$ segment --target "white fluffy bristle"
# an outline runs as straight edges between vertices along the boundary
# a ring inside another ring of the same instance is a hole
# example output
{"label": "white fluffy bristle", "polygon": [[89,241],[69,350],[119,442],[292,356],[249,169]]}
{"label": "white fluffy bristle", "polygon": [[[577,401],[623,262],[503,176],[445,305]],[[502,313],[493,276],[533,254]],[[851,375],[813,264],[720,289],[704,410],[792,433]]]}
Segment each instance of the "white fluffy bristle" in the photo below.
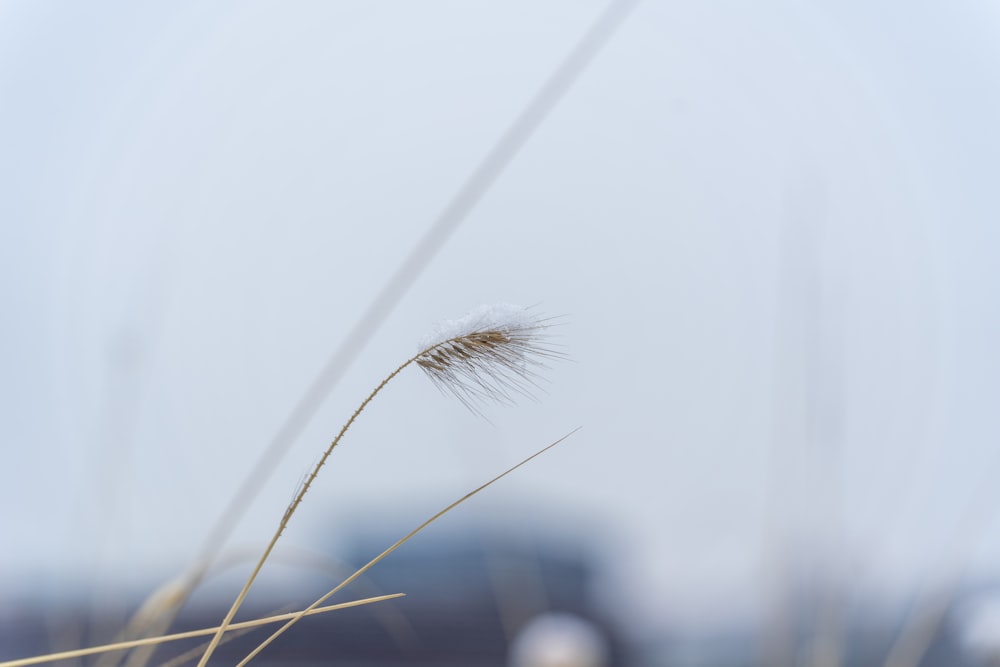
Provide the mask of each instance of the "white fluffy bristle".
{"label": "white fluffy bristle", "polygon": [[477,308],[462,318],[439,323],[432,332],[421,340],[416,361],[441,390],[452,393],[476,413],[476,404],[482,401],[509,403],[513,392],[531,396],[537,380],[536,368],[544,366],[544,359],[563,356],[546,344],[544,337],[548,324],[529,309],[508,304],[496,304]]}
{"label": "white fluffy bristle", "polygon": [[537,319],[526,307],[503,303],[479,306],[460,318],[442,321],[435,324],[432,331],[418,341],[418,352],[423,352],[435,345],[451,339],[459,338],[472,332],[521,330],[540,326]]}

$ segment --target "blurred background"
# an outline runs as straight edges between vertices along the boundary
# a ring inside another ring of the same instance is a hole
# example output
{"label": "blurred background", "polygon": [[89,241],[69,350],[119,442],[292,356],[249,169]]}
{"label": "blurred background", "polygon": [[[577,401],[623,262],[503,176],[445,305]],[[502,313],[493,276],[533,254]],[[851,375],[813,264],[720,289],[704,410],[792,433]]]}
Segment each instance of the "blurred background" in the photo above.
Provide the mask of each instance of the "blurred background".
{"label": "blurred background", "polygon": [[[645,2],[606,21],[604,2],[305,2],[44,3],[0,1],[0,513],[0,658],[106,641],[148,593],[191,567],[211,542],[217,522],[318,379],[326,387],[281,457],[268,459],[221,552],[219,569],[181,612],[192,626],[215,624],[249,572],[305,473],[367,393],[411,353],[432,325],[484,303],[512,302],[563,318],[553,333],[571,361],[552,363],[537,399],[473,414],[410,368],[369,406],[331,458],[265,569],[254,604],[301,607],[330,588],[332,562],[359,566],[445,505],[576,427],[568,441],[450,513],[371,572],[373,587],[408,594],[389,621],[370,612],[320,617],[288,633],[286,650],[325,635],[310,658],[331,664],[569,664],[518,658],[515,645],[538,619],[590,645],[594,665],[983,665],[1000,659],[999,487],[1000,249],[1000,6],[993,2]],[[452,233],[441,238],[357,346],[348,338],[447,205],[593,25],[604,25],[603,42]],[[395,628],[392,654],[376,658],[327,634],[354,622],[354,638]],[[472,609],[482,611],[482,638],[464,655],[455,637],[475,636]]]}

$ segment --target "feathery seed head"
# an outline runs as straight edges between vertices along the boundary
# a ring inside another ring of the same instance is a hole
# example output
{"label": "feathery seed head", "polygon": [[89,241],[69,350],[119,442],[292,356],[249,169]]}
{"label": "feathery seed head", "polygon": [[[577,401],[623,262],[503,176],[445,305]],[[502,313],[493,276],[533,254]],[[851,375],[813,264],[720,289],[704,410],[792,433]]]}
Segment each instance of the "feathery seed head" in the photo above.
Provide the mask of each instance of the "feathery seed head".
{"label": "feathery seed head", "polygon": [[540,318],[528,308],[506,304],[478,307],[462,318],[439,323],[433,332],[420,341],[416,362],[440,389],[453,394],[474,412],[478,412],[477,403],[485,402],[512,403],[511,394],[533,395],[538,376],[534,369],[544,367],[546,358],[562,358],[562,354],[547,343],[544,335],[552,321]]}

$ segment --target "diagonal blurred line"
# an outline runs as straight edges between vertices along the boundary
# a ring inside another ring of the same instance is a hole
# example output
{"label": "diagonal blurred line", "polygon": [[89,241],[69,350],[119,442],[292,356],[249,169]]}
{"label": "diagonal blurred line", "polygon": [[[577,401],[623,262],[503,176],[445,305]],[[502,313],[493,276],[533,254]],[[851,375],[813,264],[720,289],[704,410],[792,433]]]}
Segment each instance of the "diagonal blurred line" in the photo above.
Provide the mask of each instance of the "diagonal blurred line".
{"label": "diagonal blurred line", "polygon": [[462,186],[376,296],[287,417],[214,526],[202,552],[201,567],[207,567],[229,535],[258,489],[262,487],[284,454],[299,436],[345,371],[452,234],[495,182],[541,124],[637,4],[638,0],[613,0],[529,102]]}
{"label": "diagonal blurred line", "polygon": [[[611,0],[603,12],[544,83],[471,174],[371,302],[281,425],[210,531],[199,558],[188,575],[183,595],[176,597],[169,609],[162,609],[155,626],[145,631],[160,632],[169,627],[187,596],[199,584],[258,490],[263,487],[280,460],[299,436],[352,362],[452,234],[499,177],[625,19],[638,4],[638,0]],[[132,653],[127,660],[126,667],[143,667],[150,661],[154,647]]]}

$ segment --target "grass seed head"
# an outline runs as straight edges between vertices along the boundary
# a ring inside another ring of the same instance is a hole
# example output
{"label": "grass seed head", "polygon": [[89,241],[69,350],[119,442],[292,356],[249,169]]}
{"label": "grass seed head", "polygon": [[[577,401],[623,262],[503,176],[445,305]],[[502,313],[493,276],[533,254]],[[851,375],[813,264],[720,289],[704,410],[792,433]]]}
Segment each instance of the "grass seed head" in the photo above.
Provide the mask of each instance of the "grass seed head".
{"label": "grass seed head", "polygon": [[565,356],[553,347],[545,336],[553,321],[538,317],[531,309],[505,304],[479,307],[460,319],[439,323],[433,332],[420,341],[416,362],[442,391],[453,394],[471,410],[478,413],[480,404],[491,402],[510,404],[516,394],[532,397],[538,388],[538,370],[545,367],[546,360]]}

